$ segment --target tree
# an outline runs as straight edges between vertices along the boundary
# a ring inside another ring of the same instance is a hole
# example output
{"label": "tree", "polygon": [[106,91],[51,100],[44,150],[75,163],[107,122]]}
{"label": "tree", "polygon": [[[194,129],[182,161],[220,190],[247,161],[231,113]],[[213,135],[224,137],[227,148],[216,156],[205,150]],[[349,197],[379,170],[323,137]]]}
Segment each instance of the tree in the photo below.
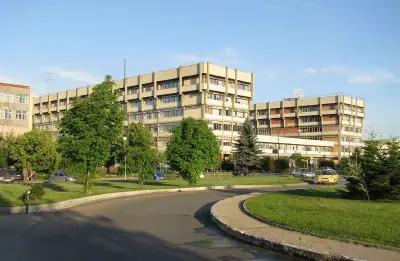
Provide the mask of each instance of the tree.
{"label": "tree", "polygon": [[274,164],[273,160],[271,156],[265,156],[260,159],[260,163],[259,164],[262,170],[266,172],[270,172],[273,171],[274,168]]}
{"label": "tree", "polygon": [[[142,123],[132,123],[129,127],[127,134],[126,156],[127,158],[127,172],[137,174],[139,182],[139,186],[143,188],[144,181],[153,175],[155,172],[159,159],[157,150],[153,146],[154,140],[152,134],[148,128],[144,127]],[[125,164],[122,161],[121,164]]]}
{"label": "tree", "polygon": [[239,137],[235,145],[235,149],[233,153],[233,157],[234,169],[235,174],[243,175],[247,175],[249,173],[249,169],[256,166],[258,162],[258,156],[261,152],[258,145],[257,141],[257,137],[255,129],[252,123],[249,119],[246,119],[243,125],[239,129]]}
{"label": "tree", "polygon": [[45,173],[50,174],[50,172],[57,168],[60,158],[56,148],[56,143],[52,136],[49,132],[34,129],[22,135],[17,137],[14,145],[11,150],[11,158],[16,162],[15,165],[18,169],[22,170],[22,174],[25,182],[33,177],[34,172]]}
{"label": "tree", "polygon": [[217,139],[205,121],[201,120],[196,120],[192,118],[186,118],[182,120],[181,124],[174,129],[172,140],[167,144],[166,154],[168,163],[172,169],[176,170],[182,178],[191,184],[197,183],[200,177],[200,174],[208,168],[212,168],[218,164],[220,151]]}
{"label": "tree", "polygon": [[276,171],[280,173],[287,171],[289,168],[289,158],[285,157],[280,157],[280,158],[275,160],[274,164],[275,168]]}
{"label": "tree", "polygon": [[400,199],[400,143],[397,139],[393,138],[386,142],[387,151],[384,152],[381,158],[383,162],[383,167],[386,174],[383,181],[385,185],[383,189],[385,193],[385,197],[391,199]]}
{"label": "tree", "polygon": [[15,163],[13,159],[11,157],[11,150],[14,145],[16,138],[11,134],[0,133],[0,167],[3,168],[7,169],[7,168]]}
{"label": "tree", "polygon": [[290,156],[290,160],[291,159],[295,162],[295,166],[298,168],[303,168],[307,165],[307,161],[306,160],[302,155],[303,154],[298,153],[294,153]]}
{"label": "tree", "polygon": [[96,167],[105,164],[110,155],[111,146],[117,143],[117,140],[121,138],[124,114],[120,105],[117,92],[112,91],[115,84],[110,76],[106,76],[104,81],[93,88],[93,93],[85,98],[80,98],[74,101],[72,108],[65,113],[60,125],[59,149],[64,157],[78,163],[82,163],[84,167],[81,175],[84,175],[84,184],[85,192],[88,193],[92,185],[92,181]]}

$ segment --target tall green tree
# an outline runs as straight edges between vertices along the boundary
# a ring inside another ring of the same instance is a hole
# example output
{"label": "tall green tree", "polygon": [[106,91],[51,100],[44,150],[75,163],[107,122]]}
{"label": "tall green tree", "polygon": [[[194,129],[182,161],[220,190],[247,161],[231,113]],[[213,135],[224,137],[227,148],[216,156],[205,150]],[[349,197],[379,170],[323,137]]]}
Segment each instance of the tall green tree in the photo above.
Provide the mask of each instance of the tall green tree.
{"label": "tall green tree", "polygon": [[304,168],[307,164],[305,157],[301,156],[303,155],[299,153],[293,153],[290,157],[294,162],[296,167],[299,168]]}
{"label": "tall green tree", "polygon": [[60,125],[59,149],[64,157],[78,163],[82,163],[84,167],[82,174],[85,180],[84,184],[85,192],[89,193],[96,167],[104,165],[110,155],[111,146],[117,143],[117,140],[121,138],[124,114],[118,99],[118,94],[113,89],[114,83],[110,76],[106,76],[104,81],[93,88],[93,93],[87,97],[78,99],[74,102],[72,108],[65,113]]}
{"label": "tall green tree", "polygon": [[258,162],[258,156],[261,152],[259,146],[257,142],[257,134],[252,122],[248,119],[246,119],[243,125],[239,129],[239,137],[235,144],[235,149],[233,153],[234,170],[235,174],[244,175],[248,175],[251,168],[255,167]]}
{"label": "tall green tree", "polygon": [[11,158],[16,162],[15,165],[17,168],[22,170],[23,177],[25,181],[31,178],[34,172],[50,174],[50,172],[57,168],[60,158],[60,157],[56,149],[56,144],[54,139],[49,132],[34,129],[20,136],[18,136],[11,150]]}
{"label": "tall green tree", "polygon": [[[154,140],[152,134],[148,128],[144,127],[142,123],[132,123],[129,127],[127,131],[127,139],[126,143],[127,172],[138,175],[139,186],[143,187],[145,181],[152,176],[155,172],[159,159],[157,150],[154,147]],[[121,162],[121,166],[123,166],[124,162]]]}
{"label": "tall green tree", "polygon": [[192,118],[186,118],[182,120],[181,124],[174,129],[172,140],[167,144],[166,155],[168,163],[172,169],[176,170],[182,178],[191,184],[197,183],[200,177],[200,174],[209,168],[215,167],[219,161],[220,148],[216,137],[205,121],[201,120],[196,120]]}
{"label": "tall green tree", "polygon": [[13,134],[0,133],[0,167],[3,168],[7,169],[7,168],[15,163],[13,159],[11,157],[11,150],[14,145],[16,138]]}

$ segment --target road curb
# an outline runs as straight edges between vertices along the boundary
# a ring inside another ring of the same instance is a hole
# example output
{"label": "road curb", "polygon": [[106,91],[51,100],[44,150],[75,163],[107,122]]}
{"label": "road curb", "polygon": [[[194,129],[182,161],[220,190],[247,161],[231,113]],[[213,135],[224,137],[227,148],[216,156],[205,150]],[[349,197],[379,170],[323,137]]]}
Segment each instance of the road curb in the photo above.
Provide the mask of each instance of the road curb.
{"label": "road curb", "polygon": [[253,196],[259,195],[259,193],[250,193],[252,194],[242,195],[224,199],[217,202],[211,207],[210,215],[212,220],[221,230],[234,237],[244,242],[270,250],[286,254],[291,256],[295,256],[313,260],[341,260],[349,261],[347,260],[355,261],[364,260],[351,255],[352,256],[347,256],[341,253],[326,251],[319,251],[314,249],[310,249],[304,246],[300,246],[286,241],[285,238],[277,239],[264,234],[257,233],[257,230],[263,229],[262,227],[257,225],[254,229],[249,229],[244,226],[240,228],[233,225],[239,216],[238,214],[230,211],[228,213],[228,208],[225,208],[225,212],[221,210],[228,201],[236,198],[236,201],[240,199],[239,205],[237,206],[241,213],[258,222],[268,225],[243,212],[242,206],[244,201]]}
{"label": "road curb", "polygon": [[142,195],[159,194],[169,193],[184,192],[188,192],[210,190],[238,189],[255,188],[285,187],[298,186],[304,185],[307,183],[293,183],[295,184],[275,185],[238,185],[220,186],[198,187],[172,188],[174,189],[160,189],[146,190],[130,191],[118,192],[101,194],[84,197],[57,202],[37,205],[24,206],[6,207],[0,207],[0,214],[24,214],[31,213],[48,212],[52,212],[70,208],[100,201],[119,198]]}

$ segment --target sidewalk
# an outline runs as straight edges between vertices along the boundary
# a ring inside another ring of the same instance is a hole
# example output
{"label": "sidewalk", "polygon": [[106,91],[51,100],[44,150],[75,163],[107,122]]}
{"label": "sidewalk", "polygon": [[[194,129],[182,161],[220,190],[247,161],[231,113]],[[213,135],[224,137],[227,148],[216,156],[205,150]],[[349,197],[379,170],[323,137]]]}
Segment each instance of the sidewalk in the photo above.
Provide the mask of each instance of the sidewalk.
{"label": "sidewalk", "polygon": [[400,252],[357,245],[326,238],[321,238],[275,227],[257,220],[242,212],[241,207],[241,203],[248,198],[256,194],[247,194],[221,200],[212,206],[211,211],[211,215],[213,220],[221,229],[235,237],[252,244],[276,251],[285,253],[291,255],[300,256],[315,260],[383,260],[387,261],[392,260],[400,261]]}

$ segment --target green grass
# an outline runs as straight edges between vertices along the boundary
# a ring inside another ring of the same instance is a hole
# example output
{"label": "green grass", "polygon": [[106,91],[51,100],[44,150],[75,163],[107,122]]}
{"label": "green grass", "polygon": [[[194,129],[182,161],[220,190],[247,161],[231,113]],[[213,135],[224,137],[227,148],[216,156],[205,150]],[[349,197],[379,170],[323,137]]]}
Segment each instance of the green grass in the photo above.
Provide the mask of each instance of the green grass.
{"label": "green grass", "polygon": [[341,198],[341,194],[333,189],[309,189],[272,193],[254,197],[247,200],[245,204],[247,209],[260,217],[291,227],[323,236],[331,236],[339,238],[395,247],[400,248],[400,202],[388,202],[380,201],[370,202],[358,200],[353,200]]}
{"label": "green grass", "polygon": [[[292,177],[278,176],[259,176],[237,177],[226,175],[205,175],[207,176],[194,186],[230,185],[272,185],[296,183],[303,182],[300,180]],[[86,196],[83,192],[83,187],[81,184],[73,183],[56,183],[52,184],[45,181],[44,186],[45,194],[42,199],[36,201],[32,201],[31,204],[51,203]],[[129,179],[127,181],[111,179],[110,180],[103,179],[99,180],[96,180],[92,189],[91,195],[116,192],[140,190],[136,180]],[[0,184],[0,206],[22,206],[23,204],[20,198],[22,194],[30,188],[29,186],[20,184]],[[180,179],[172,179],[174,180],[150,181],[146,182],[144,189],[163,189],[170,188],[189,187],[188,183]]]}

